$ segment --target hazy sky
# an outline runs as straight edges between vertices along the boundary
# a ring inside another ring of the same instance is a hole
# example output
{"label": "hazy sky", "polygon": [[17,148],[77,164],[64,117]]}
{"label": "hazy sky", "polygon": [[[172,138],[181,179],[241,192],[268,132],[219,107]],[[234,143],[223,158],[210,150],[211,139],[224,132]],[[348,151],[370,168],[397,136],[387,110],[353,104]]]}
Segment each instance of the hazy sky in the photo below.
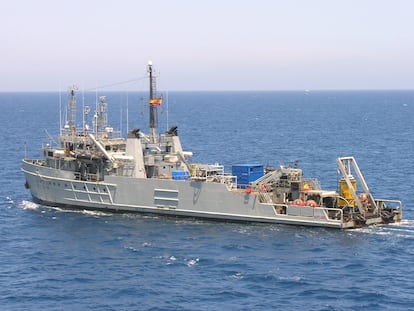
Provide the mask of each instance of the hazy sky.
{"label": "hazy sky", "polygon": [[57,90],[73,83],[86,88],[145,76],[147,61],[151,59],[160,76],[159,87],[165,90],[287,90],[322,89],[414,89],[414,1],[408,0],[250,0],[210,0],[206,1],[188,0],[115,0],[3,0],[0,4],[0,91]]}

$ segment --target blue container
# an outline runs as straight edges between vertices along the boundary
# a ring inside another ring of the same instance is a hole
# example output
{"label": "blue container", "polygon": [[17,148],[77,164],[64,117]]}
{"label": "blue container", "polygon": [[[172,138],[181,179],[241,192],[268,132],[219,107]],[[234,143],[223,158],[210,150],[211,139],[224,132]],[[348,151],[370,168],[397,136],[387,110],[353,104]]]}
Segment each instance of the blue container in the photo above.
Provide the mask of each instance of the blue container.
{"label": "blue container", "polygon": [[175,180],[187,180],[189,177],[189,172],[181,170],[176,170],[172,171],[172,179]]}
{"label": "blue container", "polygon": [[245,188],[252,182],[256,180],[264,175],[264,165],[260,164],[237,164],[232,166],[232,175],[236,176],[237,178],[237,183],[239,188]]}

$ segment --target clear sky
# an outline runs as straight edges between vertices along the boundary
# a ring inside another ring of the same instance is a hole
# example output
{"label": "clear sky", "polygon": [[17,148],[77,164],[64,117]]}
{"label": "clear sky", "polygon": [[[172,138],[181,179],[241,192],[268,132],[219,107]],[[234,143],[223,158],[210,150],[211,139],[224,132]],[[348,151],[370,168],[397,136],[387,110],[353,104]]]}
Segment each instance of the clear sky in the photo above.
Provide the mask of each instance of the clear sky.
{"label": "clear sky", "polygon": [[86,88],[145,76],[147,61],[152,60],[159,75],[160,90],[272,90],[337,89],[414,89],[414,1],[410,0],[217,0],[150,0],[3,0],[0,4],[0,91],[40,91],[55,90],[73,83]]}

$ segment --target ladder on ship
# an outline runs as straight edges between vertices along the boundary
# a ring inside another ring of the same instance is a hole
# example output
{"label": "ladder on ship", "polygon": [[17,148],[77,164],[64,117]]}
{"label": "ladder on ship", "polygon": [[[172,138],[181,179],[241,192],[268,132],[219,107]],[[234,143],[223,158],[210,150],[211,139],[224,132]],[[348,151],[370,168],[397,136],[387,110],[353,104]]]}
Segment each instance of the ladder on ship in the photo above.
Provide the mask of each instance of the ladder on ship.
{"label": "ladder on ship", "polygon": [[270,194],[267,191],[265,187],[261,187],[265,185],[266,184],[261,184],[257,189],[259,199],[261,203],[273,203],[273,201]]}

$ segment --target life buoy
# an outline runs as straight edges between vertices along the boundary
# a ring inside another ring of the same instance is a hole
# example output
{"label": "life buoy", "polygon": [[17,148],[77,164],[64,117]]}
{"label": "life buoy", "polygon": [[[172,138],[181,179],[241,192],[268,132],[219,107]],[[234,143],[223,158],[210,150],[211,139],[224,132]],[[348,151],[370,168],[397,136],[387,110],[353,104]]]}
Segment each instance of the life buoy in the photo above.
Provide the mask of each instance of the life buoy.
{"label": "life buoy", "polygon": [[318,207],[318,205],[316,201],[314,200],[307,200],[306,202],[306,206],[314,207]]}
{"label": "life buoy", "polygon": [[265,184],[261,184],[261,188],[263,191],[267,191],[267,186]]}
{"label": "life buoy", "polygon": [[304,201],[300,199],[296,199],[293,201],[293,205],[300,206],[304,206]]}

